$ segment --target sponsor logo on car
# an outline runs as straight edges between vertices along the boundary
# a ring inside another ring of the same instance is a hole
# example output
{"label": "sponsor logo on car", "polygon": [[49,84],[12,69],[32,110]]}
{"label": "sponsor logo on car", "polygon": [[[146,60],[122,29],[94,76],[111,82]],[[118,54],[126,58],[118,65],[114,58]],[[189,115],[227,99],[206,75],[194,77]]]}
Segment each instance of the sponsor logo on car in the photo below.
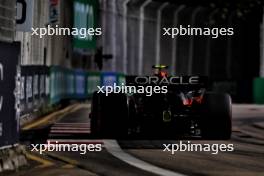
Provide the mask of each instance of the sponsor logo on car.
{"label": "sponsor logo on car", "polygon": [[140,85],[151,84],[159,85],[160,84],[183,85],[190,85],[199,84],[200,81],[199,76],[181,76],[163,77],[161,78],[157,76],[149,76],[151,77],[144,76],[140,76],[135,78],[135,83]]}

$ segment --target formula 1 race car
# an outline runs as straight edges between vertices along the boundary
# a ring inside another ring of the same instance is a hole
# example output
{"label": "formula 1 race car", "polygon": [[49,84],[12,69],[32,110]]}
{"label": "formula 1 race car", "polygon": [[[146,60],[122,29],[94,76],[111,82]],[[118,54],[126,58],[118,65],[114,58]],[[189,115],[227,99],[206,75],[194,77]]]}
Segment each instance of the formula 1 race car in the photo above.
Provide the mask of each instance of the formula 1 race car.
{"label": "formula 1 race car", "polygon": [[162,65],[153,66],[155,72],[153,76],[126,76],[126,87],[128,91],[119,91],[119,93],[110,93],[108,94],[95,92],[92,98],[91,111],[90,115],[91,121],[91,132],[94,136],[102,138],[123,138],[132,137],[144,139],[173,139],[195,137],[205,139],[221,140],[230,139],[232,129],[231,120],[232,116],[231,109],[231,97],[227,94],[207,91],[208,80],[207,77],[197,76],[169,76],[166,71],[167,67]]}

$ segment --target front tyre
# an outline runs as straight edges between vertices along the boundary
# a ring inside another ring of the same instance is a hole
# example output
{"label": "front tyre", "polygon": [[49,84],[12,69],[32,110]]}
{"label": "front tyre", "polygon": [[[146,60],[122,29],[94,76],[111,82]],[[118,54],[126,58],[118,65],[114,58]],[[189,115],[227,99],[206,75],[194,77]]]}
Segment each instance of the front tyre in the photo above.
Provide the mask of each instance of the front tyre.
{"label": "front tyre", "polygon": [[91,116],[91,131],[93,135],[94,136],[102,138],[122,138],[126,137],[128,129],[128,117],[127,98],[125,94],[109,94],[107,97],[105,94],[101,93],[94,93],[93,95],[92,104],[92,108],[90,118]]}

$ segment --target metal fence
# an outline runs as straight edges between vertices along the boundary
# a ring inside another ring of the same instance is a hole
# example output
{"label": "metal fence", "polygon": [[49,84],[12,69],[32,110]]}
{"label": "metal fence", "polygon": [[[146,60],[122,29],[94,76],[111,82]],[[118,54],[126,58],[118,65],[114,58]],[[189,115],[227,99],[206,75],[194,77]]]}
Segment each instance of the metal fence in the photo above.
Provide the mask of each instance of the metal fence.
{"label": "metal fence", "polygon": [[[103,52],[106,54],[113,54],[113,59],[105,62],[105,70],[122,72],[129,75],[140,74],[151,74],[151,65],[158,64],[165,64],[170,66],[170,74],[196,74],[208,76],[216,83],[212,86],[217,90],[224,90],[244,101],[252,101],[252,93],[252,83],[254,78],[259,76],[264,62],[260,68],[260,57],[261,49],[259,40],[260,38],[260,25],[262,20],[263,12],[262,5],[258,3],[246,4],[250,2],[244,2],[239,5],[235,3],[225,4],[199,4],[185,3],[181,1],[175,3],[155,0],[101,0],[100,5],[101,9],[100,14],[100,24],[103,29],[103,35],[99,40],[98,45],[103,46]],[[215,38],[211,36],[201,36],[193,35],[177,36],[173,39],[168,36],[163,36],[163,27],[179,27],[179,25],[204,28],[234,28],[234,35]]]}
{"label": "metal fence", "polygon": [[[168,37],[162,37],[162,27],[172,27],[178,23],[184,23],[188,24],[189,20],[186,18],[186,14],[190,13],[190,10],[182,14],[183,18],[179,19],[179,12],[184,9],[182,6],[176,6],[171,4],[154,2],[149,0],[142,1],[136,0],[100,0],[101,8],[101,25],[103,29],[103,35],[99,43],[103,45],[104,53],[107,54],[111,53],[114,57],[113,60],[107,62],[106,65],[105,70],[119,71],[128,74],[150,74],[152,65],[161,63],[171,65],[171,73],[175,73],[176,65],[181,65],[177,68],[179,73],[184,73],[187,69],[187,58],[189,54],[189,42],[185,38],[176,40]],[[183,58],[185,59],[178,59],[178,57]],[[180,42],[180,46],[176,44]]]}
{"label": "metal fence", "polygon": [[[238,9],[241,7],[227,7],[204,5],[190,5],[182,3],[175,5],[164,1],[144,0],[100,0],[101,13],[100,18],[103,34],[98,45],[102,45],[105,54],[113,54],[113,60],[106,62],[105,70],[120,71],[129,74],[149,74],[151,71],[151,65],[160,63],[170,65],[170,73],[185,74],[199,74],[208,75],[216,79],[229,79],[236,78],[237,73],[246,68],[249,61],[252,63],[252,67],[249,71],[249,77],[259,76],[259,66],[258,61],[252,61],[249,57],[259,58],[259,45],[257,37],[259,37],[259,25],[261,19],[257,18],[258,13],[262,13],[261,5],[256,4],[249,10]],[[162,35],[164,31],[162,27],[179,27],[179,25],[195,27],[204,27],[213,28],[230,27],[234,28],[235,35],[222,37],[215,39],[210,36],[178,36],[173,39]],[[238,60],[242,60],[242,64],[236,65]],[[248,42],[252,44],[248,46]]]}

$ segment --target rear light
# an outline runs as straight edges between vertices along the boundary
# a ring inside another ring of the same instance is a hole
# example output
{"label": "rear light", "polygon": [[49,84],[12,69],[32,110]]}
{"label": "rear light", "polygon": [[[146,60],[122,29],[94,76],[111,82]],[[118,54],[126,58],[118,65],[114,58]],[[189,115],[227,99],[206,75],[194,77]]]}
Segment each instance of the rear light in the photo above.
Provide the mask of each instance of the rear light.
{"label": "rear light", "polygon": [[185,106],[193,106],[191,105],[195,102],[199,104],[203,103],[202,102],[205,91],[205,89],[199,89],[201,90],[191,91],[190,91],[186,93],[181,92],[180,96],[183,104]]}
{"label": "rear light", "polygon": [[186,99],[184,100],[183,101],[183,105],[187,106],[191,106],[193,103],[193,99]]}
{"label": "rear light", "polygon": [[203,96],[198,96],[200,97],[196,97],[192,98],[198,103],[201,104],[203,99]]}

